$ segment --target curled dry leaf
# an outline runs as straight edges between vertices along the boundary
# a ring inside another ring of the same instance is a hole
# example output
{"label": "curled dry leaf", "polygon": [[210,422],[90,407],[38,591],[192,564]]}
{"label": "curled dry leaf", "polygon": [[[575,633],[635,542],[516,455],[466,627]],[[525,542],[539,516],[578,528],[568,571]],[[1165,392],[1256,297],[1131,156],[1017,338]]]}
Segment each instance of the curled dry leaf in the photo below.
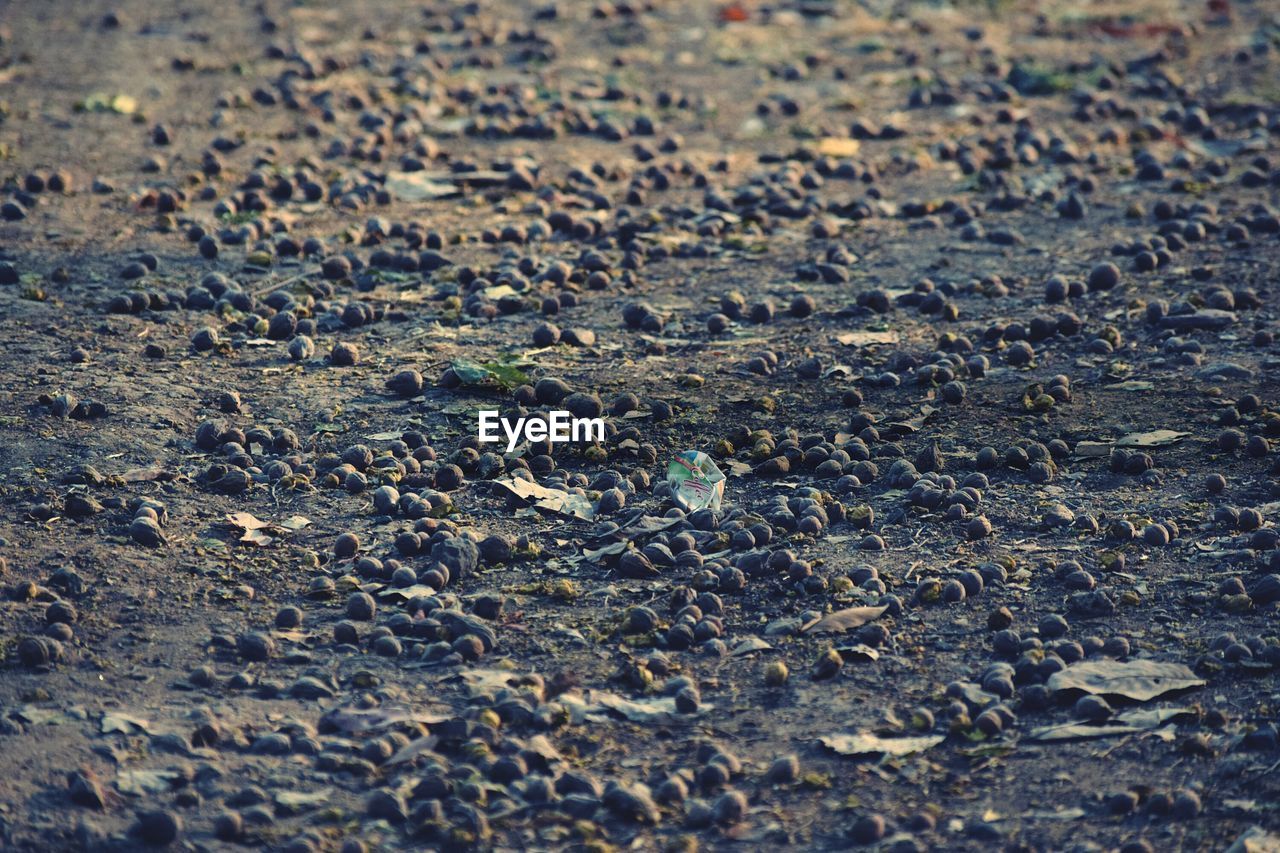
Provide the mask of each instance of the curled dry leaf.
{"label": "curled dry leaf", "polygon": [[1136,709],[1118,714],[1099,725],[1077,722],[1046,726],[1033,729],[1028,736],[1030,740],[1044,742],[1100,738],[1152,730],[1171,722],[1194,717],[1196,712],[1190,708],[1179,707],[1164,709]]}
{"label": "curled dry leaf", "polygon": [[860,643],[850,646],[842,646],[835,648],[845,662],[855,661],[865,662],[870,661],[877,661],[880,655],[877,650],[865,644]]}
{"label": "curled dry leaf", "polygon": [[424,712],[395,707],[372,709],[336,708],[323,715],[321,723],[347,733],[353,734],[385,728],[406,723],[429,725],[439,724],[451,718],[450,714]]}

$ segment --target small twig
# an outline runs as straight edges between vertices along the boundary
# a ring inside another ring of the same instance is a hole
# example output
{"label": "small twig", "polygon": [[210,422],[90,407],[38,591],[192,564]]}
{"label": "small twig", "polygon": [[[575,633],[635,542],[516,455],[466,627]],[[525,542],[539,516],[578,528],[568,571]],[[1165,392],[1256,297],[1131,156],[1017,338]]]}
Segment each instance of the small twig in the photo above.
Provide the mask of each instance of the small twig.
{"label": "small twig", "polygon": [[292,283],[320,271],[319,267],[311,270],[306,270],[288,278],[281,280],[272,282],[265,286],[259,289],[254,291],[252,295],[256,298],[263,296],[274,290]]}
{"label": "small twig", "polygon": [[1257,775],[1264,776],[1269,774],[1273,772],[1278,768],[1280,768],[1280,761],[1277,761],[1269,767],[1262,771]]}

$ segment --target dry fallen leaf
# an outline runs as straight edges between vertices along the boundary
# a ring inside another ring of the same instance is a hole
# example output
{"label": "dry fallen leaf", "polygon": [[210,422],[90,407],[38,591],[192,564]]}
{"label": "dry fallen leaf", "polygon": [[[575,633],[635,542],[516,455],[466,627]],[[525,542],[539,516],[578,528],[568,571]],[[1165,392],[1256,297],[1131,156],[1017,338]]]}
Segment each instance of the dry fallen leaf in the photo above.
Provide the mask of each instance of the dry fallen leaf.
{"label": "dry fallen leaf", "polygon": [[385,186],[388,192],[402,201],[415,202],[445,198],[459,194],[459,188],[453,183],[430,179],[425,172],[392,172],[387,175]]}
{"label": "dry fallen leaf", "polygon": [[898,333],[893,331],[853,331],[839,333],[834,336],[835,340],[839,343],[846,346],[865,346],[877,344],[890,344],[897,343],[899,339]]}
{"label": "dry fallen leaf", "polygon": [[1109,442],[1093,441],[1080,441],[1075,445],[1074,450],[1075,455],[1086,458],[1099,458],[1109,456],[1113,445]]}
{"label": "dry fallen leaf", "polygon": [[1116,441],[1116,446],[1123,448],[1148,448],[1165,446],[1175,444],[1188,437],[1190,433],[1164,429],[1145,432],[1128,434]]}
{"label": "dry fallen leaf", "polygon": [[757,652],[773,650],[775,647],[758,637],[751,636],[744,639],[732,650],[731,656],[736,657],[747,655]]}
{"label": "dry fallen leaf", "polygon": [[501,487],[517,497],[532,502],[536,507],[564,515],[589,520],[594,518],[595,513],[591,502],[583,496],[548,488],[524,479],[511,478],[493,481],[495,485]]}
{"label": "dry fallen leaf", "polygon": [[180,774],[174,771],[140,770],[122,770],[117,775],[116,786],[122,793],[138,796],[160,794],[172,789],[181,778]]}
{"label": "dry fallen leaf", "polygon": [[825,137],[817,143],[817,151],[824,156],[837,157],[856,157],[860,150],[860,141],[852,138],[836,137]]}
{"label": "dry fallen leaf", "polygon": [[883,738],[867,731],[851,734],[838,734],[819,737],[820,742],[827,748],[844,755],[866,755],[881,754],[891,756],[903,756],[927,750],[945,741],[945,735],[932,735]]}
{"label": "dry fallen leaf", "polygon": [[1028,736],[1029,740],[1045,742],[1101,738],[1151,730],[1181,718],[1194,717],[1195,711],[1189,708],[1173,708],[1169,709],[1136,709],[1116,715],[1100,724],[1074,722],[1040,727],[1032,730]]}
{"label": "dry fallen leaf", "polygon": [[1120,696],[1140,702],[1149,701],[1167,693],[1204,686],[1206,682],[1183,664],[1139,659],[1124,661],[1104,659],[1079,662],[1055,673],[1047,681],[1048,688],[1055,693],[1070,690],[1079,690],[1089,694]]}
{"label": "dry fallen leaf", "polygon": [[241,511],[227,514],[225,519],[229,524],[247,531],[261,529],[269,526],[269,522],[262,521],[250,513]]}
{"label": "dry fallen leaf", "polygon": [[320,791],[306,792],[289,790],[276,792],[274,802],[288,813],[319,806],[329,801],[333,795],[332,789],[325,789]]}
{"label": "dry fallen leaf", "polygon": [[1267,832],[1263,827],[1254,825],[1241,834],[1231,846],[1224,853],[1280,853],[1280,836]]}
{"label": "dry fallen leaf", "polygon": [[617,714],[632,722],[650,724],[667,724],[691,720],[713,709],[711,704],[703,702],[693,714],[682,714],[677,710],[675,698],[667,696],[656,696],[630,700],[608,691],[587,691],[585,698],[570,693],[562,695],[559,700],[569,707],[572,717],[577,721],[605,722],[610,719],[610,714]]}
{"label": "dry fallen leaf", "polygon": [[840,646],[836,650],[844,661],[848,662],[853,661],[877,661],[880,655],[877,650],[867,645],[859,643],[852,646]]}
{"label": "dry fallen leaf", "polygon": [[239,541],[243,543],[252,544],[263,546],[269,545],[275,540],[271,535],[261,528],[246,530]]}
{"label": "dry fallen leaf", "polygon": [[311,524],[311,520],[299,515],[292,516],[281,523],[263,521],[250,513],[241,511],[227,514],[224,520],[230,525],[244,531],[239,540],[243,543],[264,546],[272,544],[277,536],[299,531]]}
{"label": "dry fallen leaf", "polygon": [[887,610],[887,606],[863,606],[850,608],[832,613],[801,629],[805,633],[842,632],[864,625],[877,619]]}
{"label": "dry fallen leaf", "polygon": [[171,473],[161,466],[153,466],[153,467],[133,469],[122,474],[121,478],[124,482],[131,483],[149,482],[155,480],[163,480],[172,479]]}
{"label": "dry fallen leaf", "polygon": [[385,728],[405,723],[428,725],[436,725],[451,718],[451,714],[429,713],[397,707],[387,707],[374,709],[336,708],[323,714],[321,722],[343,732],[354,734]]}
{"label": "dry fallen leaf", "polygon": [[133,734],[138,732],[149,733],[149,724],[147,720],[120,713],[104,713],[101,719],[101,732],[105,734],[116,733]]}

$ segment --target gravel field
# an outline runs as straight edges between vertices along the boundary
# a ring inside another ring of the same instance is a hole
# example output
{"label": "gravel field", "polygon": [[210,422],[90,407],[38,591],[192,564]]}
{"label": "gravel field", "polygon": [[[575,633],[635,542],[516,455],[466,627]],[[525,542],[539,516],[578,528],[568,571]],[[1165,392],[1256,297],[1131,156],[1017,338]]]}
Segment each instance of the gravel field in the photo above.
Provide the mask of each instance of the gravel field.
{"label": "gravel field", "polygon": [[[1192,2],[511,0],[0,2],[0,798],[3,850],[491,850],[1280,851],[1280,344],[1280,5],[1265,0]],[[481,442],[482,411],[514,424],[585,418],[603,435],[560,443],[541,433]],[[723,475],[722,501],[693,503],[668,468],[686,450]]]}

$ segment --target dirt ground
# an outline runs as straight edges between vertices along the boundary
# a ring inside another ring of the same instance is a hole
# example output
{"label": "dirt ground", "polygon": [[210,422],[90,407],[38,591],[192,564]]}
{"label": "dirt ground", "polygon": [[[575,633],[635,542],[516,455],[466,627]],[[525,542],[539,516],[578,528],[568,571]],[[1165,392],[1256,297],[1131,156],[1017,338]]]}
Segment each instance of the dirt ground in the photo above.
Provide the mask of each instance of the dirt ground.
{"label": "dirt ground", "polygon": [[[10,851],[263,848],[271,850],[493,849],[1278,850],[1280,487],[1280,9],[1268,2],[545,2],[0,2],[0,793],[0,846]],[[478,410],[517,416],[558,408],[607,421],[604,442],[478,445]],[[705,451],[727,476],[721,510],[682,511],[667,482],[667,463],[681,450]]]}

